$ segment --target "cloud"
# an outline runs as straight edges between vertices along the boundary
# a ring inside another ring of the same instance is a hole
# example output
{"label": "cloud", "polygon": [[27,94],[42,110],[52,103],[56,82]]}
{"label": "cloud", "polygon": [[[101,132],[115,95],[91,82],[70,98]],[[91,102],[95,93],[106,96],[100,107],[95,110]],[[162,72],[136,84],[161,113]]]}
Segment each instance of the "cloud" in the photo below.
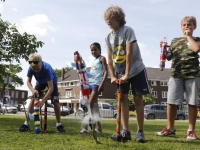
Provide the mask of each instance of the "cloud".
{"label": "cloud", "polygon": [[37,15],[30,16],[24,19],[22,19],[21,23],[19,25],[17,24],[19,32],[27,32],[28,34],[32,34],[37,35],[41,37],[45,37],[47,36],[49,31],[56,31],[56,28],[54,28],[52,23],[49,19],[45,14],[35,14]]}
{"label": "cloud", "polygon": [[0,4],[0,12],[4,11],[3,10],[3,4]]}
{"label": "cloud", "polygon": [[18,9],[16,8],[12,8],[12,11],[17,12],[18,12]]}
{"label": "cloud", "polygon": [[149,0],[149,1],[154,3],[157,2],[162,2],[167,0]]}
{"label": "cloud", "polygon": [[138,45],[139,45],[142,57],[143,59],[143,57],[147,57],[150,56],[150,52],[148,47],[146,47],[148,46],[142,43],[138,43]]}

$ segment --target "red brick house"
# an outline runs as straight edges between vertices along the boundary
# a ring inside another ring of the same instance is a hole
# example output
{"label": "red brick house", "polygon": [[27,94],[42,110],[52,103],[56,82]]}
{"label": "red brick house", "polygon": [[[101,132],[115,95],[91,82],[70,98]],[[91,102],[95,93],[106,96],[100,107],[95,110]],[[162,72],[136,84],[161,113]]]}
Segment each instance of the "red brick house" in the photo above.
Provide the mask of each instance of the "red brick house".
{"label": "red brick house", "polygon": [[[10,101],[11,99],[10,104],[14,105],[21,104],[22,104],[23,101],[27,100],[28,96],[28,91],[24,90],[14,89],[9,89],[8,91],[7,89],[6,95],[9,95],[10,97]],[[0,88],[0,100],[2,103],[2,97],[3,99],[4,92],[3,88]]]}
{"label": "red brick house", "polygon": [[[62,77],[58,79],[58,86],[60,94],[60,102],[66,103],[76,111],[78,109],[79,105],[80,92],[79,81],[78,75],[76,70],[72,70],[66,73],[65,74],[63,69],[62,76]],[[170,69],[166,68],[162,71],[161,72],[160,68],[156,68],[146,67],[149,85],[153,90],[152,94],[155,96],[155,102],[159,104],[166,104],[167,100],[168,82],[168,81],[170,77]],[[110,78],[109,75],[105,83],[104,90],[99,96],[99,101],[111,103],[116,99],[116,86],[111,84],[110,82]],[[91,68],[87,68],[89,72],[89,70]]]}

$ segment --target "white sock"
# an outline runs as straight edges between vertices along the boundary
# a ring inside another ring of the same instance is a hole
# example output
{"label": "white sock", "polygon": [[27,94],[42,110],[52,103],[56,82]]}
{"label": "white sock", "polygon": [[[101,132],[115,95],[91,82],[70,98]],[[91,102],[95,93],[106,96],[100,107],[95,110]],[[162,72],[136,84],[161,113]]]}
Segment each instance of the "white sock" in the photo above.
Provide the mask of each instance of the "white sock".
{"label": "white sock", "polygon": [[56,126],[60,126],[62,124],[60,123],[56,123]]}
{"label": "white sock", "polygon": [[192,129],[188,129],[187,132],[194,131]]}
{"label": "white sock", "polygon": [[28,122],[26,121],[23,123],[28,126]]}

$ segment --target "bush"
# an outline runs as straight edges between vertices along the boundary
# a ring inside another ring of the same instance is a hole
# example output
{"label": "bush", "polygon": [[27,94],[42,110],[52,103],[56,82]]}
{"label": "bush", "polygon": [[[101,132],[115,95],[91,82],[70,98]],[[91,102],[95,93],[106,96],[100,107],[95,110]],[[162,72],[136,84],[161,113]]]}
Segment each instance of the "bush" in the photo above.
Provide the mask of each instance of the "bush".
{"label": "bush", "polygon": [[200,111],[198,111],[197,114],[197,118],[200,118]]}
{"label": "bush", "polygon": [[136,116],[136,111],[129,111],[129,116],[137,117]]}

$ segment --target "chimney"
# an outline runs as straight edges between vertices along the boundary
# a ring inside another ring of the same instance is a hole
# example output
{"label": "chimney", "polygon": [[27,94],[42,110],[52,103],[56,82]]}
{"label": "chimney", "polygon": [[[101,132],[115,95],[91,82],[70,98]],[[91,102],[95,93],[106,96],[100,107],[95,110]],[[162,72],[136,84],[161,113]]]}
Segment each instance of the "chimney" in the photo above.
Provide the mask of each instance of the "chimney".
{"label": "chimney", "polygon": [[61,77],[62,82],[64,79],[65,72],[64,68],[62,68]]}

